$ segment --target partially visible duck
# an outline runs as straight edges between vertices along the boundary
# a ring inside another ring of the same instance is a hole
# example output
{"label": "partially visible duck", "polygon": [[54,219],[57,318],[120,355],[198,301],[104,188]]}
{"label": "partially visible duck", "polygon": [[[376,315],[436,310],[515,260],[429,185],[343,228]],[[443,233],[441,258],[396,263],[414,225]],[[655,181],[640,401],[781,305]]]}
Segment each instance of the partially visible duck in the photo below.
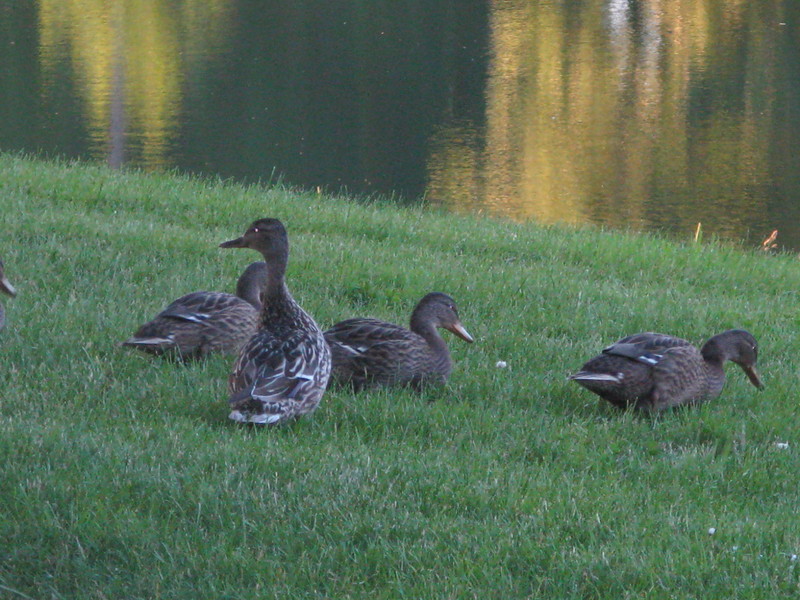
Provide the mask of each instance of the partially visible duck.
{"label": "partially visible duck", "polygon": [[142,325],[131,338],[121,344],[134,347],[144,352],[157,355],[168,354],[184,359],[200,358],[213,352],[236,354],[257,329],[258,317],[261,306],[260,293],[267,281],[267,265],[262,262],[254,262],[245,269],[237,283],[236,295],[221,292],[199,291],[185,295],[177,299],[150,321]]}
{"label": "partially visible duck", "polygon": [[726,380],[722,365],[728,360],[736,362],[759,390],[763,385],[755,369],[758,352],[757,342],[749,332],[742,330],[729,330],[710,338],[699,350],[687,340],[667,335],[654,333],[640,333],[622,339],[603,350],[601,354],[586,362],[580,371],[568,377],[619,408],[633,407],[646,412],[655,412],[685,404],[695,404],[718,397]]}
{"label": "partially visible duck", "polygon": [[455,302],[449,295],[439,292],[432,292],[423,297],[412,312],[409,329],[391,323],[369,318],[355,318],[340,322],[323,333],[331,349],[333,363],[332,378],[339,383],[352,385],[356,391],[371,386],[411,386],[417,389],[429,383],[441,384],[446,382],[452,370],[452,360],[446,343],[436,328],[445,328],[467,342],[474,342],[473,338],[460,322]]}
{"label": "partially visible duck", "polygon": [[236,421],[271,425],[281,423],[311,412],[316,409],[327,386],[331,367],[330,351],[317,324],[294,300],[286,287],[285,278],[289,250],[288,235],[282,223],[278,219],[266,218],[253,222],[242,237],[220,244],[224,248],[248,248],[261,252],[268,267],[268,278],[262,296],[263,305],[256,334],[242,348],[229,379],[231,418]]}
{"label": "partially visible duck", "polygon": [[[12,297],[16,296],[16,291],[13,285],[9,281],[5,275],[3,262],[0,260],[0,291]],[[2,329],[5,323],[5,313],[2,304],[0,304],[0,329]]]}

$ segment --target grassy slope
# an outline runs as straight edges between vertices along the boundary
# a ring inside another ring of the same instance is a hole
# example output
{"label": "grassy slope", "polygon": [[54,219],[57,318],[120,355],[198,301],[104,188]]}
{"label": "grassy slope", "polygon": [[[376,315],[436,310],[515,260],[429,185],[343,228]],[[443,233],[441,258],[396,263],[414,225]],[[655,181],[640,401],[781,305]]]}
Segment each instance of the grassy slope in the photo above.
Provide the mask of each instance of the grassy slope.
{"label": "grassy slope", "polygon": [[[120,174],[93,167],[43,163],[0,155],[1,255],[20,296],[6,302],[8,325],[2,335],[0,458],[0,596],[43,598],[478,598],[775,597],[797,593],[800,546],[797,373],[800,344],[796,333],[800,264],[795,256],[766,256],[713,245],[681,245],[655,238],[483,220],[272,190],[206,183],[164,175]],[[457,366],[449,386],[427,402],[407,392],[328,393],[316,415],[277,431],[235,427],[226,420],[225,381],[231,360],[221,357],[185,368],[149,359],[115,345],[173,298],[196,289],[232,290],[237,275],[256,253],[216,248],[261,215],[285,221],[293,244],[288,276],[293,295],[325,326],[348,316],[370,315],[404,323],[416,300],[431,289],[452,293],[477,344],[470,346],[448,336]],[[759,338],[765,391],[759,394],[733,365],[721,399],[695,410],[671,413],[655,421],[615,412],[564,378],[606,343],[634,331],[661,330],[697,341],[730,327],[747,327]]]}

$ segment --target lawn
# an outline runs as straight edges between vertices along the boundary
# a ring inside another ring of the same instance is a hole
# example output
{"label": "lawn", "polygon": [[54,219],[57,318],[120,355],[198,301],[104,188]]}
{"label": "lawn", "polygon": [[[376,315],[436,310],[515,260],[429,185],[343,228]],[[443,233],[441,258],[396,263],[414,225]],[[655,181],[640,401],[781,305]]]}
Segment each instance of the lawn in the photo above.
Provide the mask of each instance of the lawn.
{"label": "lawn", "polygon": [[[0,597],[45,599],[564,598],[796,598],[800,580],[800,451],[798,405],[800,259],[796,256],[703,242],[581,228],[549,227],[441,213],[437,210],[164,174],[112,171],[97,166],[0,155],[1,257],[19,296],[4,298],[7,326],[1,333],[0,478]],[[182,293],[203,289],[232,292],[238,275],[257,253],[217,248],[263,215],[280,218],[289,230],[291,249],[287,280],[295,299],[325,327],[352,316],[372,316],[405,324],[416,301],[429,291],[444,291],[456,298],[463,323],[477,340],[470,346],[445,332],[456,365],[448,386],[421,396],[409,391],[328,392],[314,415],[282,428],[245,428],[227,420],[226,381],[233,359],[221,356],[186,365],[157,360],[118,344]],[[722,395],[708,404],[651,418],[616,411],[565,377],[607,344],[627,334],[655,329],[699,342],[729,328],[746,328],[758,338],[764,391],[758,392],[734,364]]]}

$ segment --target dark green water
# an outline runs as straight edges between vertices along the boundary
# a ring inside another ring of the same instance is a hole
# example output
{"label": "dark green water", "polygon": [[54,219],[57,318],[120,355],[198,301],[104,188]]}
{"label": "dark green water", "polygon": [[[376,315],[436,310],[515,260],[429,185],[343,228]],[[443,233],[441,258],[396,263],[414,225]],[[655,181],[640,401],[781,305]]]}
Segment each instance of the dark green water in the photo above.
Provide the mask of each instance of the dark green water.
{"label": "dark green water", "polygon": [[613,227],[667,231],[684,240],[692,237],[699,221],[704,233],[757,245],[776,228],[780,245],[800,250],[800,3],[796,0],[599,0],[444,2],[429,0],[350,2],[331,0],[280,2],[245,0],[44,0],[25,2],[0,0],[0,149],[20,149],[154,169],[173,168],[251,181],[280,179],[295,186],[361,194],[392,194],[414,201],[422,197],[455,210],[544,222],[595,223]]}

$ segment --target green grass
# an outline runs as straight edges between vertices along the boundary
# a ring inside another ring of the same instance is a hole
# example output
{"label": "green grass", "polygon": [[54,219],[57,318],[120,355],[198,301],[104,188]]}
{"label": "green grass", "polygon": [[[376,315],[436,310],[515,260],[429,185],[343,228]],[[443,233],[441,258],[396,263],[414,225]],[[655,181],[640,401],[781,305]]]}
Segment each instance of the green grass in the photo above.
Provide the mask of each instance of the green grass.
{"label": "green grass", "polygon": [[[0,155],[1,253],[19,297],[6,300],[7,328],[0,334],[2,391],[0,410],[0,598],[152,599],[369,598],[796,598],[800,580],[800,485],[798,304],[800,263],[795,255],[768,255],[713,243],[678,243],[657,237],[486,220],[298,192],[200,181],[172,175],[111,172],[102,168]],[[232,291],[237,275],[256,253],[217,248],[262,215],[285,221],[292,245],[288,277],[291,292],[323,327],[350,316],[368,315],[404,323],[418,298],[434,289],[452,294],[476,343],[470,346],[446,334],[457,365],[448,387],[420,398],[409,391],[328,392],[316,414],[285,428],[251,430],[227,421],[225,381],[232,361],[224,356],[184,366],[151,359],[116,345],[178,295],[200,289]],[[652,419],[615,411],[565,377],[606,344],[628,333],[654,329],[700,341],[732,326],[750,329],[761,343],[760,371],[768,389],[758,393],[733,364],[722,397],[706,405]]]}

